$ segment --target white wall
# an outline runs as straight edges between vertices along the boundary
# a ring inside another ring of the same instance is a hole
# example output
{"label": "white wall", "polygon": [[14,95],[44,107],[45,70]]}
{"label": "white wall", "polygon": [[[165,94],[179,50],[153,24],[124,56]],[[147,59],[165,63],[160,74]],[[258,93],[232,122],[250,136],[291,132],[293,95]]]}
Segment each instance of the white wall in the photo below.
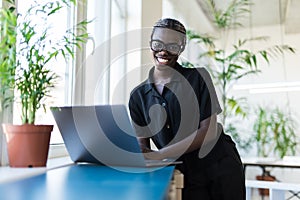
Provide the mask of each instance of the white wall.
{"label": "white wall", "polygon": [[[263,87],[265,84],[284,83],[298,83],[298,88],[294,87],[288,89],[298,89],[294,91],[273,91],[267,90],[261,93],[263,91],[256,91],[252,89],[237,90],[232,90],[232,95],[247,97],[250,106],[256,106],[260,105],[274,108],[277,106],[293,115],[297,122],[297,124],[300,124],[300,104],[297,102],[300,97],[300,78],[298,74],[300,73],[300,58],[299,60],[300,52],[299,53],[300,45],[300,34],[288,34],[280,33],[283,27],[279,26],[272,26],[257,28],[252,30],[253,34],[252,37],[259,36],[270,36],[270,40],[263,42],[258,42],[252,43],[252,50],[264,49],[274,45],[287,44],[296,49],[296,53],[286,53],[283,55],[270,60],[270,64],[265,63],[263,60],[259,60],[259,67],[263,73],[246,77],[240,80],[237,84],[238,86],[245,85],[252,86],[253,88],[258,85]],[[246,29],[235,33],[235,35],[249,37],[249,30]],[[295,130],[300,138],[300,127],[296,126],[297,129]],[[300,150],[296,153],[300,156]],[[230,39],[238,39],[233,37]]]}

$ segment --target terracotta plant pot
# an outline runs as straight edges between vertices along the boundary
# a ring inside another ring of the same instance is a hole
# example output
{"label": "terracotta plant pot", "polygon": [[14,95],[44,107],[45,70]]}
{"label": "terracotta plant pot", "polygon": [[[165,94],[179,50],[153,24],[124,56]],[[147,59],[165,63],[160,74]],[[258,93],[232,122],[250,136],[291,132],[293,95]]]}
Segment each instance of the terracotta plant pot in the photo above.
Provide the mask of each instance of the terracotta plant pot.
{"label": "terracotta plant pot", "polygon": [[[257,180],[270,181],[276,181],[276,177],[271,175],[269,173],[265,175],[261,175],[257,176],[256,177]],[[259,194],[262,196],[269,196],[269,189],[265,189],[259,188]]]}
{"label": "terracotta plant pot", "polygon": [[48,156],[50,137],[51,133],[53,129],[53,125],[35,125],[27,124],[21,125],[3,124],[3,131],[6,136],[9,164],[10,167],[42,167],[46,166]]}

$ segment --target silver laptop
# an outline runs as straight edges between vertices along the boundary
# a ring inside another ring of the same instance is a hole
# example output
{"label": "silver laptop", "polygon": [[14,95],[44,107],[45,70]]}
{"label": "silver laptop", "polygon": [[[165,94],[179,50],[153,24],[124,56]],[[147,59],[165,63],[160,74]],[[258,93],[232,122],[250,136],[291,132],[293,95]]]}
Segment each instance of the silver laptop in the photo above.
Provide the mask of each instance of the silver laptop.
{"label": "silver laptop", "polygon": [[83,106],[61,107],[52,107],[51,110],[70,156],[72,160],[77,163],[83,162],[94,163],[111,166],[122,166],[145,167],[151,167],[182,163],[171,159],[159,160],[146,160],[141,152],[135,132],[133,128],[125,105],[96,105],[94,106]]}

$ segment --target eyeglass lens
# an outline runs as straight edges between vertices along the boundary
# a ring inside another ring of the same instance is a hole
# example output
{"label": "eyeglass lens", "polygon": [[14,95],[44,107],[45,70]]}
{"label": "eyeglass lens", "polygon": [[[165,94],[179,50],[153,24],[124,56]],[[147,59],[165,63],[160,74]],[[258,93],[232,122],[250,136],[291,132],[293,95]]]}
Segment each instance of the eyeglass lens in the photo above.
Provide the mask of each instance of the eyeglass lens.
{"label": "eyeglass lens", "polygon": [[150,42],[150,46],[153,51],[160,51],[165,50],[171,53],[175,54],[179,54],[181,50],[182,46],[176,43],[170,43],[166,44],[159,40],[151,40]]}

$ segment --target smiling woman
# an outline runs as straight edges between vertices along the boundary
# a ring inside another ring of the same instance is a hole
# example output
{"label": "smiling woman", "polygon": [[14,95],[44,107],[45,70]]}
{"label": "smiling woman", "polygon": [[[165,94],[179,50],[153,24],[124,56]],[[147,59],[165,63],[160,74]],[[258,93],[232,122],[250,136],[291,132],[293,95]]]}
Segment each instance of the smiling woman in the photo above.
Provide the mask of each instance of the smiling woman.
{"label": "smiling woman", "polygon": [[[217,115],[222,112],[211,77],[205,68],[186,68],[180,65],[177,61],[185,46],[185,28],[177,19],[163,18],[156,23],[153,28],[150,42],[154,66],[150,69],[148,79],[139,84],[132,90],[129,102],[129,107],[132,120],[134,124],[141,148],[146,158],[159,160],[169,158],[174,158],[183,163],[176,166],[184,175],[184,179],[185,185],[183,191],[183,199],[198,199],[200,195],[203,200],[240,200],[245,199],[245,180],[241,160],[233,142],[230,137],[224,133],[222,125],[217,122]],[[151,140],[159,150],[155,151],[151,146]]]}
{"label": "smiling woman", "polygon": [[185,44],[185,37],[180,33],[176,31],[168,29],[162,28],[157,27],[153,33],[151,39],[150,46],[153,52],[154,60],[155,64],[160,65],[166,65],[173,66],[177,61],[178,57],[183,50],[184,50]]}

